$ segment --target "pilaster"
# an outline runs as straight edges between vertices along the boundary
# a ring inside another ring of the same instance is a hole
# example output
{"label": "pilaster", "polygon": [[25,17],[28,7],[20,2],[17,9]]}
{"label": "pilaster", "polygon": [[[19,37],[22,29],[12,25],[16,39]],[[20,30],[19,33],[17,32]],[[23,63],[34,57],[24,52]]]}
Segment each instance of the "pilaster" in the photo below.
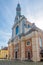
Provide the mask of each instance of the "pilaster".
{"label": "pilaster", "polygon": [[22,36],[21,43],[21,60],[25,60],[25,41],[23,37]]}
{"label": "pilaster", "polygon": [[36,62],[36,61],[40,61],[39,49],[39,44],[38,37],[38,33],[39,32],[35,31],[35,34],[33,38],[32,39],[32,51],[33,55],[32,60]]}

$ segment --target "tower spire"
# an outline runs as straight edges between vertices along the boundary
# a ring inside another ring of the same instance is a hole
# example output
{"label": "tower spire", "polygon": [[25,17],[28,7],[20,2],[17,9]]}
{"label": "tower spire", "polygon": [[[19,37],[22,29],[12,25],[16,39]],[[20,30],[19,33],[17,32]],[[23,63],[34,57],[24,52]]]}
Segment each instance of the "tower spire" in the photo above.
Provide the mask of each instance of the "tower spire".
{"label": "tower spire", "polygon": [[21,15],[21,8],[19,2],[19,0],[18,1],[18,2],[16,10],[16,15],[19,16]]}

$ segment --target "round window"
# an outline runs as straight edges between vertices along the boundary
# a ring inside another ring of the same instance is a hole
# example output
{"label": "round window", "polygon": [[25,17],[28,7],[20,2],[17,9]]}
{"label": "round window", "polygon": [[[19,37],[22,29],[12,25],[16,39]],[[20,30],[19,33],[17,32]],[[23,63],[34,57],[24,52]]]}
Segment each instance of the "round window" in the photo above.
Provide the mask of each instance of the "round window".
{"label": "round window", "polygon": [[30,45],[30,41],[27,41],[27,45]]}

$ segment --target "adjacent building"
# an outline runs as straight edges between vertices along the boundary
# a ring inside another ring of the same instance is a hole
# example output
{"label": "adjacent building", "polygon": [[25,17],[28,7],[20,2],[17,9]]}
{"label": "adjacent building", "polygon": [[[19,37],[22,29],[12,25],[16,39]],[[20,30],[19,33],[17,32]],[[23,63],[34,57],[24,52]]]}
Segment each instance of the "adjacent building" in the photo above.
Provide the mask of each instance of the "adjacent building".
{"label": "adjacent building", "polygon": [[21,15],[21,8],[19,3],[18,2],[16,9],[16,14],[13,27],[12,28],[12,36],[10,40],[8,42],[8,50],[9,52],[8,56],[9,54],[8,58],[11,59],[27,60],[30,59],[30,60],[35,61],[41,61],[39,60],[43,59],[43,31],[37,27],[34,23],[29,22],[25,16],[23,15]]}
{"label": "adjacent building", "polygon": [[0,59],[8,59],[8,47],[3,47],[5,48],[0,49]]}

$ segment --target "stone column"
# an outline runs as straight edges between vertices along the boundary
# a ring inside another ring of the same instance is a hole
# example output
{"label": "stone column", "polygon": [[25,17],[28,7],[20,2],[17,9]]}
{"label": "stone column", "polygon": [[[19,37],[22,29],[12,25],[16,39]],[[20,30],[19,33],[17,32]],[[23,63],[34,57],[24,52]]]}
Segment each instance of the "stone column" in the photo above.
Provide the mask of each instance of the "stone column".
{"label": "stone column", "polygon": [[23,37],[22,36],[21,45],[21,60],[25,60],[25,41]]}
{"label": "stone column", "polygon": [[15,58],[15,42],[14,44],[14,60]]}
{"label": "stone column", "polygon": [[12,42],[10,45],[10,50],[9,48],[10,54],[10,59],[13,59],[14,57],[14,46]]}
{"label": "stone column", "polygon": [[20,61],[21,57],[21,42],[19,40],[18,47],[19,49],[18,54],[18,58]]}
{"label": "stone column", "polygon": [[14,44],[12,42],[12,59],[14,59]]}
{"label": "stone column", "polygon": [[10,44],[8,44],[8,60],[10,57]]}
{"label": "stone column", "polygon": [[32,38],[32,51],[33,55],[32,60],[36,62],[36,61],[40,61],[39,50],[39,43],[38,38],[38,34],[39,33],[35,32],[35,36],[33,37]]}

